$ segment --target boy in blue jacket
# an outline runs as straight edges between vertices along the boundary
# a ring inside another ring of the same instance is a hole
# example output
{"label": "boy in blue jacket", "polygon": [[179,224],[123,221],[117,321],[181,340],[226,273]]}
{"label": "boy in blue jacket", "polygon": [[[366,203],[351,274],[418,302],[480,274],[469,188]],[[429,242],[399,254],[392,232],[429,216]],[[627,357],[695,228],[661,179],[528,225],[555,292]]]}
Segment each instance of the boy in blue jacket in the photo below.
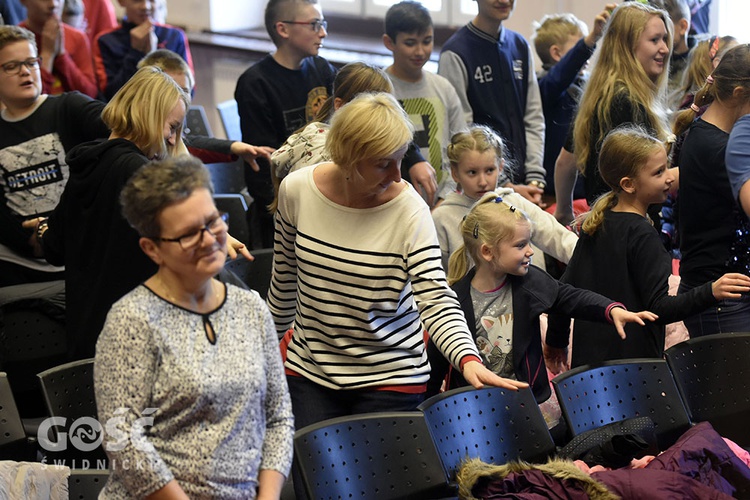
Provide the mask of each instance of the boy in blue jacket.
{"label": "boy in blue jacket", "polygon": [[[545,120],[545,149],[543,166],[546,172],[546,193],[554,195],[554,166],[559,153],[564,144],[578,104],[587,76],[583,71],[598,42],[611,12],[617,4],[607,4],[602,12],[597,15],[590,33],[584,23],[575,16],[569,13],[548,15],[542,19],[536,29],[532,39],[543,69],[537,75]],[[576,198],[585,198],[581,182],[576,185]]]}

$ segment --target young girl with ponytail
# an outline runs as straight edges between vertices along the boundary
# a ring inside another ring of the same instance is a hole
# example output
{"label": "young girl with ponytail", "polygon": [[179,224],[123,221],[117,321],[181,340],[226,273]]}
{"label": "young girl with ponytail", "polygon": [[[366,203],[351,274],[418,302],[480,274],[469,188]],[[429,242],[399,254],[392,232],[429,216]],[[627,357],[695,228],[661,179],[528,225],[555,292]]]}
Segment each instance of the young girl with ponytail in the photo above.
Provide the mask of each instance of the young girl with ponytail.
{"label": "young girl with ponytail", "polygon": [[[573,316],[603,323],[610,322],[619,335],[624,338],[624,323],[637,322],[643,326],[645,320],[654,320],[656,316],[648,312],[630,313],[623,306],[598,294],[563,284],[530,264],[533,253],[530,244],[532,224],[528,216],[505,197],[495,192],[488,192],[474,205],[461,224],[461,233],[464,243],[450,257],[448,280],[456,294],[474,340],[486,367],[500,376],[529,383],[538,403],[547,400],[551,393],[543,355],[539,317],[542,313],[555,311]],[[447,375],[446,389],[467,385],[459,373],[450,369],[450,364],[430,340],[428,351],[431,370],[426,396],[436,395]],[[612,334],[612,342],[622,341]]]}
{"label": "young girl with ponytail", "polygon": [[[735,298],[750,290],[750,278],[740,274],[727,274],[715,281],[706,283],[685,294],[676,297],[668,295],[668,280],[671,269],[671,259],[647,215],[649,205],[664,203],[674,178],[667,166],[667,153],[663,143],[639,127],[631,125],[615,129],[604,139],[599,160],[599,172],[611,191],[598,199],[589,213],[583,216],[582,233],[573,256],[561,280],[575,286],[595,291],[619,301],[632,310],[648,310],[658,315],[657,323],[626,326],[626,341],[620,341],[607,333],[611,328],[579,319],[574,323],[571,367],[594,364],[613,359],[661,357],[664,349],[665,324],[680,320],[715,304],[717,300]],[[564,350],[568,347],[570,317],[550,314],[546,342],[560,357],[550,363],[561,364],[565,362]]]}

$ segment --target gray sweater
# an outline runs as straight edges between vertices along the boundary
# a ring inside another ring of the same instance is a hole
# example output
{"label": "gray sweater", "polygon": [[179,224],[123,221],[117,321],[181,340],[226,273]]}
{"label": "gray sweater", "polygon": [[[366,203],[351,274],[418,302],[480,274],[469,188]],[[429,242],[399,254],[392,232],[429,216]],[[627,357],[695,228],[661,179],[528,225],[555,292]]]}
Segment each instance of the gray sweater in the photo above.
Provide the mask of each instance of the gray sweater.
{"label": "gray sweater", "polygon": [[[204,498],[241,499],[255,498],[259,470],[272,469],[287,475],[291,466],[294,425],[291,405],[272,318],[261,298],[255,293],[228,285],[225,301],[213,312],[203,315],[186,310],[161,298],[144,286],[139,286],[113,305],[97,344],[94,374],[99,420],[106,429],[105,444],[112,472],[100,498],[107,499],[143,498],[175,479],[191,499]],[[210,344],[205,331],[205,321],[209,321],[216,334],[216,344]],[[150,414],[154,421],[139,426],[136,420]]]}

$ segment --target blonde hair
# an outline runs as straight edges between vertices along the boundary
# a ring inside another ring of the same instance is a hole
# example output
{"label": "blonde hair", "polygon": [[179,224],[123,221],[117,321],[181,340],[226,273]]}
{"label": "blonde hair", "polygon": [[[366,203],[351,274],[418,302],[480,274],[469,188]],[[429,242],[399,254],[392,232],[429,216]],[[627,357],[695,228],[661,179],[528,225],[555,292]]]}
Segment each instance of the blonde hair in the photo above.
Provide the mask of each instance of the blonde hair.
{"label": "blonde hair", "polygon": [[535,23],[535,31],[532,38],[536,51],[542,63],[546,65],[550,65],[555,63],[550,54],[550,48],[554,45],[561,45],[565,44],[570,36],[576,36],[580,37],[585,36],[588,32],[587,26],[579,19],[571,13],[555,14],[545,15],[539,23]]}
{"label": "blonde hair", "polygon": [[0,25],[0,50],[13,43],[20,42],[26,42],[30,43],[36,53],[38,54],[38,50],[34,34],[30,31],[21,27],[13,25]]}
{"label": "blonde hair", "polygon": [[181,73],[185,75],[188,82],[189,87],[188,91],[192,91],[195,85],[195,81],[193,73],[186,61],[178,54],[168,49],[157,49],[144,57],[139,61],[137,67],[141,68],[145,66],[155,66],[167,73]]}
{"label": "blonde hair", "polygon": [[597,199],[590,212],[579,217],[578,222],[583,221],[582,228],[585,233],[592,235],[598,230],[604,220],[604,213],[614,207],[617,203],[619,194],[622,190],[620,182],[624,177],[635,178],[650,158],[657,150],[665,148],[664,144],[657,138],[650,134],[642,127],[631,124],[627,124],[616,128],[607,135],[602,144],[598,168],[601,176],[611,190]]}
{"label": "blonde hair", "polygon": [[346,65],[338,71],[333,83],[332,94],[323,104],[315,117],[315,121],[328,122],[334,112],[334,101],[337,97],[344,103],[348,103],[357,95],[364,92],[382,92],[393,93],[393,86],[389,77],[381,68],[362,62],[354,62]]}
{"label": "blonde hair", "polygon": [[447,156],[452,168],[457,168],[462,156],[467,152],[474,151],[482,153],[492,150],[498,159],[502,159],[504,154],[504,144],[502,138],[488,126],[475,124],[470,126],[466,131],[459,132],[453,135],[447,149]]}
{"label": "blonde hair", "polygon": [[488,192],[477,201],[463,220],[460,226],[460,232],[464,243],[450,256],[448,270],[448,281],[451,286],[464,277],[471,267],[469,257],[476,263],[480,262],[482,244],[495,248],[500,242],[514,237],[517,224],[527,224],[531,227],[531,222],[527,214],[521,210],[503,201],[502,197],[494,192]]}
{"label": "blonde hair", "polygon": [[502,138],[488,126],[475,124],[470,126],[467,130],[457,133],[453,135],[450,142],[447,147],[447,156],[452,170],[457,173],[461,159],[466,152],[475,151],[481,154],[491,150],[500,162],[504,155],[504,144]]}
{"label": "blonde hair", "polygon": [[[725,36],[721,37],[712,37],[698,43],[689,53],[687,68],[684,74],[681,86],[681,91],[683,96],[694,93],[702,87],[706,78],[710,75],[714,68],[713,63],[717,56],[723,52],[730,44],[736,44],[737,40],[731,36]],[[712,54],[712,47],[716,43],[716,50]]]}
{"label": "blonde hair", "polygon": [[[605,29],[598,58],[582,96],[574,127],[574,148],[579,169],[583,172],[590,156],[596,154],[597,146],[612,128],[611,109],[616,95],[625,94],[631,102],[636,121],[645,123],[654,130],[660,139],[666,139],[669,133],[665,103],[669,67],[666,60],[664,70],[653,83],[634,54],[640,37],[648,21],[655,16],[664,22],[668,35],[668,46],[670,53],[673,45],[673,26],[666,11],[636,2],[620,4],[613,12]],[[599,137],[590,137],[595,123],[599,125]]]}
{"label": "blonde hair", "polygon": [[403,109],[392,95],[387,93],[362,93],[334,113],[326,140],[326,147],[333,162],[344,170],[351,170],[362,161],[383,158],[406,146],[413,139],[413,125]]}
{"label": "blonde hair", "polygon": [[170,113],[180,100],[184,105],[186,110],[189,106],[190,98],[176,82],[159,68],[152,66],[147,66],[138,70],[134,75],[114,96],[102,111],[102,119],[114,136],[124,138],[131,141],[143,152],[149,156],[153,154],[160,159],[187,153],[182,137],[182,122],[177,129],[175,145],[168,145],[164,139],[164,125]]}
{"label": "blonde hair", "polygon": [[[715,101],[727,102],[733,99],[735,88],[743,88],[743,98],[746,102],[750,101],[750,45],[742,44],[728,50],[722,57],[717,67],[696,94],[694,100],[694,104],[698,109]],[[675,135],[679,136],[689,128],[698,113],[691,107],[679,112],[675,118],[674,131]]]}

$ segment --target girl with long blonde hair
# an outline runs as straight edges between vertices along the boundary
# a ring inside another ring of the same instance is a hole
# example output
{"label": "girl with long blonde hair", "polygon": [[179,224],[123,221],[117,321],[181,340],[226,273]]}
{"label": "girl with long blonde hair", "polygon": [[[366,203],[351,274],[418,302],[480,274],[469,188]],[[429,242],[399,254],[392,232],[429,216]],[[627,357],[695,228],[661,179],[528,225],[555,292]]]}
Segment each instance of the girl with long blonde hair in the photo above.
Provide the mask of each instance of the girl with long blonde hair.
{"label": "girl with long blonde hair", "polygon": [[96,341],[111,305],[155,272],[155,264],[140,251],[138,235],[122,217],[118,201],[120,192],[132,175],[151,159],[163,159],[184,154],[186,149],[182,141],[182,128],[190,97],[171,77],[156,67],[143,67],[115,95],[102,112],[102,119],[112,132],[108,139],[83,143],[72,149],[67,156],[71,174],[58,205],[48,220],[30,220],[45,257],[53,265],[66,265],[66,321],[70,354],[73,359],[93,358]]}
{"label": "girl with long blonde hair", "polygon": [[575,163],[569,161],[556,170],[557,216],[560,221],[564,214],[572,214],[572,190],[577,169],[583,176],[587,200],[590,204],[609,189],[597,171],[597,159],[602,142],[608,133],[620,124],[631,123],[643,126],[661,140],[667,139],[669,132],[666,105],[669,58],[673,45],[673,26],[667,12],[638,2],[627,2],[614,9],[605,29],[597,59],[583,93],[574,125],[572,139],[573,150],[563,149],[562,156],[575,154]]}

